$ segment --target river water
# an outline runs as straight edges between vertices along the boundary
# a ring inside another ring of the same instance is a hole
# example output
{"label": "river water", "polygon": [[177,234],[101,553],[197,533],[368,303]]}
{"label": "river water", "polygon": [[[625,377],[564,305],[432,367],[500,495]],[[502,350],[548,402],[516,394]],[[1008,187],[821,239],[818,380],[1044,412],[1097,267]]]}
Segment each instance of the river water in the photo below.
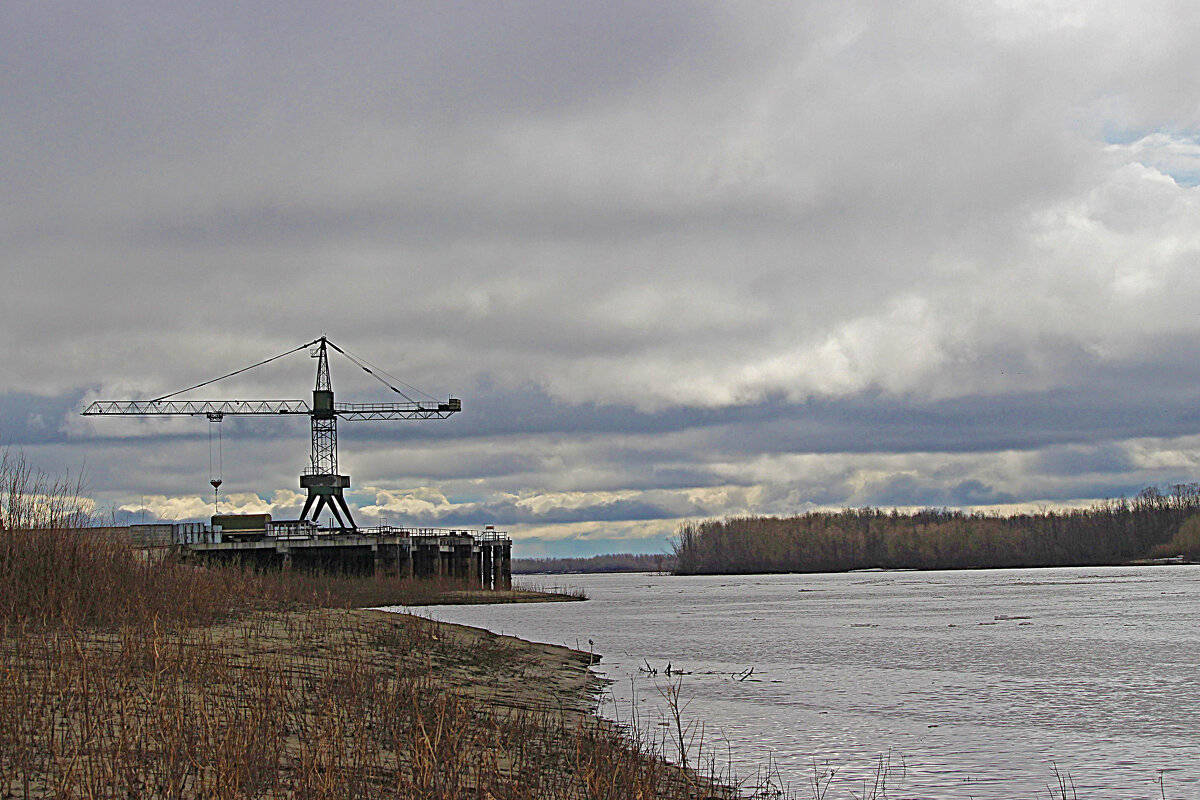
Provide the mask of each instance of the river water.
{"label": "river water", "polygon": [[1200,566],[682,577],[636,574],[525,578],[583,588],[591,599],[576,603],[437,607],[421,613],[531,640],[568,645],[603,656],[595,669],[612,681],[601,713],[661,734],[669,688],[678,684],[683,724],[704,728],[704,749],[743,778],[769,770],[801,797],[811,797],[814,775],[827,787],[826,800],[869,796],[880,773],[892,798],[1033,798],[1059,795],[1054,769],[1072,782],[1079,798],[1200,798]]}

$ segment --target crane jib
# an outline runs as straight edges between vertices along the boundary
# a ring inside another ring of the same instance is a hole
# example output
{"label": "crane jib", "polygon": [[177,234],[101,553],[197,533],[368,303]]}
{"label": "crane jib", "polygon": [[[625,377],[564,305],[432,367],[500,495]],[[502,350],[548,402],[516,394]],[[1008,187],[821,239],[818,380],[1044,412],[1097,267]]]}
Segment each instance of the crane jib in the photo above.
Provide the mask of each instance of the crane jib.
{"label": "crane jib", "polygon": [[[237,415],[312,415],[309,403],[303,400],[234,400],[212,401],[105,401],[92,402],[82,413],[89,416],[108,415],[138,416]],[[446,402],[371,403],[364,404],[333,403],[333,412],[340,417],[353,420],[380,419],[441,419],[462,410],[461,399],[451,398]]]}
{"label": "crane jib", "polygon": [[97,401],[90,404],[82,413],[86,415],[235,415],[260,414],[309,414],[308,402],[301,400],[235,400],[197,401]]}

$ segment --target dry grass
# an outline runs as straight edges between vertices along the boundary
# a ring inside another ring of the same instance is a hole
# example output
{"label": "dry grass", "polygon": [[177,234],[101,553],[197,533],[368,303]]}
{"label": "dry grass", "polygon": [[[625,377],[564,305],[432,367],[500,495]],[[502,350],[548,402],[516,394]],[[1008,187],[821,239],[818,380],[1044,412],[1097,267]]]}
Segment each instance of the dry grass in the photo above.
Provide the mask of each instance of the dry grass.
{"label": "dry grass", "polygon": [[[686,798],[711,796],[709,782],[666,764],[657,745],[629,738],[592,716],[587,655],[404,615],[348,610],[354,607],[478,601],[485,593],[459,582],[317,576],[297,572],[258,574],[233,568],[204,568],[139,554],[125,542],[102,533],[62,529],[79,521],[73,502],[27,503],[21,494],[32,482],[27,471],[24,481],[10,479],[2,511],[32,512],[39,529],[0,528],[0,798],[464,798]],[[501,597],[521,599],[519,590]]]}
{"label": "dry grass", "polygon": [[638,748],[587,713],[585,654],[574,654],[574,663],[549,665],[529,655],[516,640],[449,628],[409,615],[311,608],[288,612],[246,612],[220,623],[166,625],[141,619],[111,628],[6,624],[0,643],[0,797],[311,798],[338,797],[510,798],[693,797],[707,794],[701,781],[667,766],[653,748]]}
{"label": "dry grass", "polygon": [[169,558],[150,559],[133,550],[128,543],[108,534],[91,530],[11,530],[0,532],[0,623],[48,629],[68,629],[80,626],[103,627],[152,623],[171,627],[209,624],[243,609],[258,607],[273,600],[268,582],[238,570],[201,570]]}
{"label": "dry grass", "polygon": [[653,746],[631,741],[590,714],[588,655],[436,623],[409,615],[347,610],[355,607],[521,599],[529,592],[486,593],[464,582],[342,577],[201,567],[146,556],[104,532],[72,530],[88,521],[79,487],[32,470],[22,455],[0,458],[0,798],[452,798],[682,798],[708,795],[705,782],[666,763]]}

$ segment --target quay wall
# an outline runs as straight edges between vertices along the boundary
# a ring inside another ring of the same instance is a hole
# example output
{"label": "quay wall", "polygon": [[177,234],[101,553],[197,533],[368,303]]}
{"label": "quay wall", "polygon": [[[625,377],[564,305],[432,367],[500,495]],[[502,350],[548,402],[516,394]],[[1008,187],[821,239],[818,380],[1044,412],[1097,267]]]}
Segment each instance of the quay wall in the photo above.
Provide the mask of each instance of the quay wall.
{"label": "quay wall", "polygon": [[511,540],[506,534],[489,529],[482,532],[454,530],[381,528],[350,532],[288,529],[232,532],[199,523],[160,523],[103,528],[110,535],[127,537],[134,546],[148,550],[176,549],[185,559],[201,563],[237,563],[257,569],[297,569],[355,575],[379,575],[419,578],[451,578],[474,581],[484,588],[502,590],[511,589]]}

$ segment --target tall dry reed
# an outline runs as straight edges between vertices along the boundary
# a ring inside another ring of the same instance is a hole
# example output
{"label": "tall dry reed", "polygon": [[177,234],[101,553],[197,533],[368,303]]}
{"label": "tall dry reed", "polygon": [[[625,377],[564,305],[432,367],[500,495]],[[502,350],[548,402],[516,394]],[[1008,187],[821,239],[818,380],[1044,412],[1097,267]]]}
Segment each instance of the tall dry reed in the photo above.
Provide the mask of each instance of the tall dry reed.
{"label": "tall dry reed", "polygon": [[333,610],[330,606],[410,604],[468,590],[465,585],[282,573],[258,574],[233,568],[206,568],[143,555],[107,532],[71,529],[77,494],[65,484],[39,479],[21,460],[16,478],[4,474],[8,520],[33,520],[30,526],[0,530],[0,797],[37,798],[431,798],[678,798],[708,796],[712,787],[691,773],[669,767],[661,756],[661,744],[631,740],[587,714],[583,697],[573,711],[553,686],[535,690],[540,677],[507,640],[485,639],[468,644],[451,630],[415,616]]}
{"label": "tall dry reed", "polygon": [[22,451],[8,447],[0,455],[0,531],[6,530],[66,528],[78,528],[92,523],[94,504],[85,494],[83,470],[73,480],[69,474],[61,477],[52,475],[34,466]]}
{"label": "tall dry reed", "polygon": [[434,623],[414,617],[314,610],[298,613],[259,613],[229,623],[171,631],[164,627],[124,625],[113,631],[79,628],[38,631],[10,628],[0,645],[0,795],[20,797],[278,797],[573,798],[695,797],[706,791],[699,780],[667,765],[653,748],[638,749],[611,728],[551,709],[529,710],[478,695],[478,685],[513,685],[530,679],[500,654],[460,650]]}

